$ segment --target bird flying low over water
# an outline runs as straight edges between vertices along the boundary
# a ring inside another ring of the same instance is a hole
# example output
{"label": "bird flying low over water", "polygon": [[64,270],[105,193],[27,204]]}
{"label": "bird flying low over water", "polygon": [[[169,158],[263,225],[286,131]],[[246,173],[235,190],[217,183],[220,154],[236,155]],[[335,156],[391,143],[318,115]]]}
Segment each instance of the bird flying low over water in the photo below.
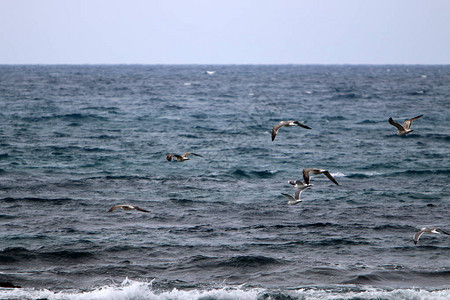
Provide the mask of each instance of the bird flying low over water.
{"label": "bird flying low over water", "polygon": [[413,240],[414,240],[414,244],[416,244],[423,233],[428,233],[443,234],[450,235],[450,233],[445,231],[438,227],[434,227],[430,228],[426,227],[423,227],[415,234]]}
{"label": "bird flying low over water", "polygon": [[306,185],[303,181],[299,180],[289,180],[288,183],[292,185],[295,188],[301,188],[305,186],[308,187],[312,186],[310,185]]}
{"label": "bird flying low over water", "polygon": [[170,154],[167,155],[166,158],[168,161],[172,161],[173,158],[177,160],[179,162],[186,161],[184,160],[189,160],[188,156],[191,155],[200,156],[198,157],[202,157],[204,156],[195,153],[189,152],[187,152],[182,155]]}
{"label": "bird flying low over water", "polygon": [[389,118],[389,123],[397,128],[399,130],[395,133],[398,135],[406,135],[415,130],[412,130],[410,129],[412,124],[412,121],[422,117],[424,115],[419,115],[419,116],[406,120],[403,124],[403,126],[392,119],[392,117]]}
{"label": "bird flying low over water", "polygon": [[134,205],[130,205],[120,204],[112,207],[108,210],[108,212],[112,212],[116,209],[131,210],[137,210],[143,212],[150,213],[150,211],[146,210]]}
{"label": "bird flying low over water", "polygon": [[327,177],[334,183],[337,185],[339,185],[339,184],[335,179],[329,172],[329,171],[323,169],[307,168],[305,170],[304,168],[302,172],[303,176],[304,184],[310,186],[310,174],[313,175],[323,174]]}
{"label": "bird flying low over water", "polygon": [[286,204],[293,205],[297,204],[303,201],[300,197],[302,191],[309,188],[308,186],[303,186],[295,191],[294,196],[294,197],[290,195],[285,193],[281,193],[281,194],[289,199],[288,203]]}
{"label": "bird flying low over water", "polygon": [[272,132],[272,141],[274,141],[278,132],[281,127],[285,127],[298,126],[308,129],[312,129],[310,127],[300,123],[300,122],[292,120],[288,121],[282,121],[278,124],[273,127]]}

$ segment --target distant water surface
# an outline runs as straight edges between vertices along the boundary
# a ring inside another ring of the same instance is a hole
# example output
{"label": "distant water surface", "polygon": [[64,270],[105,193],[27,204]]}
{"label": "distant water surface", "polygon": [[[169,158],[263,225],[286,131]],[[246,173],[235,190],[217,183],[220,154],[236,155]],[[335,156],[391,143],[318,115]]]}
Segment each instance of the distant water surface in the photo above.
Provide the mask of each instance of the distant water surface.
{"label": "distant water surface", "polygon": [[[21,289],[0,289],[0,298],[38,299],[297,299],[448,299],[450,295],[450,236],[425,234],[415,246],[412,236],[420,227],[434,225],[450,230],[449,157],[450,66],[312,66],[293,65],[273,66],[161,65],[71,66],[0,66],[0,229],[0,282],[12,282]],[[302,193],[303,203],[289,207],[281,193],[295,193],[286,181],[301,178],[301,170],[307,167],[327,168],[340,184],[336,186],[324,176],[312,176],[313,188]],[[387,122],[390,116],[400,123],[421,114],[425,116],[413,122],[414,132],[404,137],[396,136],[394,127]],[[313,128],[281,128],[275,142],[271,141],[271,127],[282,120],[297,120]],[[169,153],[183,154],[188,151],[203,155],[182,163],[168,162],[164,157]],[[137,205],[153,212],[123,211],[106,212],[111,206],[121,203]]]}

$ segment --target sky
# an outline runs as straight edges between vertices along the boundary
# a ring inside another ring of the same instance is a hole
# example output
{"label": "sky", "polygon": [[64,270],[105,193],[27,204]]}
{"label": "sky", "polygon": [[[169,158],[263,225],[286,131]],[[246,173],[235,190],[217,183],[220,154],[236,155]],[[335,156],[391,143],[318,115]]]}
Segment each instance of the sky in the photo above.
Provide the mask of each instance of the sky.
{"label": "sky", "polygon": [[219,0],[0,0],[0,64],[450,64],[450,0]]}

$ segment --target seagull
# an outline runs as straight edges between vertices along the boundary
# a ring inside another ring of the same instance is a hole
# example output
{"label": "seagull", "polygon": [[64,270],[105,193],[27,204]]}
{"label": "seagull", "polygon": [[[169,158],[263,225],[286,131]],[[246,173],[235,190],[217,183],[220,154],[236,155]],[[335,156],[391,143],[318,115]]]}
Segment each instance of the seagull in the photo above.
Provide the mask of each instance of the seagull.
{"label": "seagull", "polygon": [[182,156],[174,154],[168,154],[166,157],[167,160],[170,161],[171,161],[173,157],[179,162],[186,161],[184,160],[189,160],[188,156],[192,154],[193,155],[201,157],[203,157],[204,156],[195,153],[189,152],[187,152],[182,155]]}
{"label": "seagull", "polygon": [[389,123],[394,126],[398,129],[398,132],[395,133],[398,135],[406,135],[412,132],[413,130],[410,129],[411,125],[412,125],[412,121],[422,117],[424,115],[419,115],[419,116],[406,120],[403,124],[403,126],[393,120],[391,116],[389,119]]}
{"label": "seagull", "polygon": [[413,240],[414,240],[414,244],[416,244],[423,233],[433,233],[438,234],[442,233],[443,234],[450,235],[450,233],[445,231],[438,227],[426,228],[428,227],[423,227],[415,234]]}
{"label": "seagull", "polygon": [[305,169],[303,169],[302,174],[303,172],[304,185],[311,186],[310,183],[310,173],[313,175],[323,174],[328,177],[331,181],[337,185],[339,185],[337,181],[335,179],[329,172],[329,171],[323,169],[307,168]]}
{"label": "seagull", "polygon": [[120,208],[124,210],[137,210],[143,212],[150,213],[150,211],[146,210],[134,205],[119,204],[112,207],[108,210],[108,212],[112,212],[116,209],[118,209]]}
{"label": "seagull", "polygon": [[311,129],[311,128],[297,121],[291,120],[289,121],[282,121],[278,124],[273,127],[272,132],[272,140],[273,142],[280,128],[283,127],[299,126],[307,129]]}
{"label": "seagull", "polygon": [[299,180],[289,180],[288,183],[292,185],[295,188],[310,187],[313,185],[309,184],[305,184],[303,181]]}
{"label": "seagull", "polygon": [[285,193],[281,193],[281,194],[289,199],[288,203],[286,204],[293,205],[297,204],[303,201],[302,200],[300,197],[302,191],[309,188],[308,186],[303,186],[295,191],[294,197],[293,197],[290,195]]}

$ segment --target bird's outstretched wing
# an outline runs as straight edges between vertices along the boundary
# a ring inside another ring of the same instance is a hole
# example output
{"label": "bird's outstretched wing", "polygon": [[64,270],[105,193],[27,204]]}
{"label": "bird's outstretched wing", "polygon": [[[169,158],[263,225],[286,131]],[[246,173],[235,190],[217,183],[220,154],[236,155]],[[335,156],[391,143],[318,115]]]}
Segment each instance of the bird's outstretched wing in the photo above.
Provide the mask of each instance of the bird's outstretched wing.
{"label": "bird's outstretched wing", "polygon": [[187,152],[181,156],[184,158],[186,158],[190,155],[193,155],[202,157],[204,157],[199,154],[192,152]]}
{"label": "bird's outstretched wing", "polygon": [[339,184],[335,179],[329,172],[330,171],[323,171],[322,173],[331,180],[331,181],[337,185],[339,185]]}
{"label": "bird's outstretched wing", "polygon": [[307,169],[303,169],[302,173],[303,175],[304,183],[306,184],[310,184],[310,175],[309,173],[314,170],[316,169],[310,168],[305,168]]}
{"label": "bird's outstretched wing", "polygon": [[294,197],[293,197],[290,195],[285,193],[281,193],[282,195],[293,201],[295,201]]}
{"label": "bird's outstretched wing", "polygon": [[310,127],[301,123],[297,121],[294,121],[294,123],[301,127],[305,128],[306,129],[312,129]]}
{"label": "bird's outstretched wing", "polygon": [[150,213],[150,211],[143,209],[137,206],[133,206],[134,208],[135,209],[142,212]]}
{"label": "bird's outstretched wing", "polygon": [[448,232],[440,228],[436,228],[436,231],[443,234],[450,235],[450,232]]}
{"label": "bird's outstretched wing", "polygon": [[112,212],[116,209],[121,207],[123,205],[116,205],[112,207],[108,210],[108,212]]}
{"label": "bird's outstretched wing", "polygon": [[300,196],[302,192],[306,189],[308,188],[299,188],[301,189],[297,189],[295,192],[294,197],[295,200],[300,200]]}
{"label": "bird's outstretched wing", "polygon": [[183,154],[184,159],[185,158],[190,155],[199,156],[199,157],[203,157],[204,156],[191,152],[187,152]]}
{"label": "bird's outstretched wing", "polygon": [[418,231],[414,236],[413,241],[414,239],[414,244],[417,244],[418,241],[421,236],[424,232],[425,231],[421,229],[421,230]]}
{"label": "bird's outstretched wing", "polygon": [[280,121],[282,122],[278,122],[280,123],[278,124],[274,126],[273,125],[272,132],[272,141],[274,141],[279,130],[279,129],[289,123],[286,121]]}
{"label": "bird's outstretched wing", "polygon": [[420,115],[418,116],[405,121],[403,125],[404,128],[408,130],[408,128],[409,130],[412,124],[412,121],[422,117],[424,115]]}
{"label": "bird's outstretched wing", "polygon": [[389,119],[389,123],[394,126],[400,131],[405,131],[405,128],[401,125],[393,120],[391,116]]}

